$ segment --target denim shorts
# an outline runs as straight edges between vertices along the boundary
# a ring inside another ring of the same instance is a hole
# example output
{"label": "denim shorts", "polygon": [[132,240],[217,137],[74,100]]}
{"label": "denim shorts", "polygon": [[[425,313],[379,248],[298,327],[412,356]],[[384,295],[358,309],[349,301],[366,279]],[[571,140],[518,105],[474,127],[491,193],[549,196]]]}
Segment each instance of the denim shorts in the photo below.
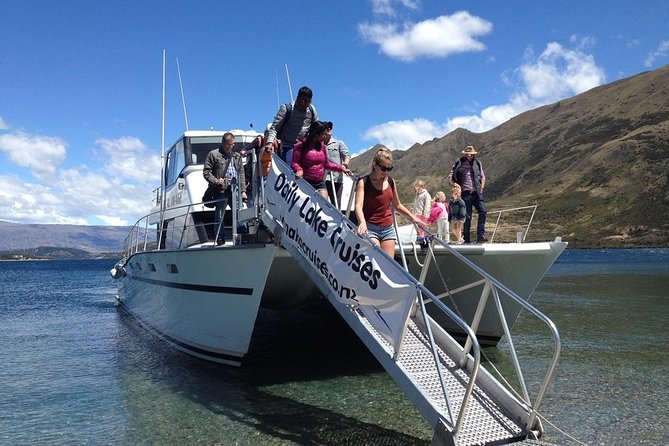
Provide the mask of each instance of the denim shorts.
{"label": "denim shorts", "polygon": [[367,223],[368,235],[371,238],[375,238],[380,241],[391,240],[397,240],[395,229],[393,225],[387,226],[379,226]]}

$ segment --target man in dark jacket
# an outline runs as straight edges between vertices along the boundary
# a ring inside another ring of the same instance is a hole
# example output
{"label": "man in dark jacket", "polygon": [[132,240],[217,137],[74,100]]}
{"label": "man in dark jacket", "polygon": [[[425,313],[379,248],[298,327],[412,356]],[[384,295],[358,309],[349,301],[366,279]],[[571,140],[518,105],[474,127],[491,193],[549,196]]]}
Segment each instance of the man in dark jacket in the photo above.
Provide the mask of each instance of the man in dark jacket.
{"label": "man in dark jacket", "polygon": [[215,188],[219,200],[216,204],[215,211],[215,229],[217,234],[216,243],[219,245],[225,242],[224,224],[222,224],[225,209],[232,198],[232,186],[234,182],[240,185],[242,199],[246,199],[246,187],[245,174],[242,163],[242,157],[239,153],[233,152],[235,138],[232,133],[228,132],[222,136],[222,146],[209,152],[204,163],[203,175],[211,188]]}
{"label": "man in dark jacket", "polygon": [[281,142],[282,159],[290,166],[292,162],[293,147],[298,139],[304,137],[309,129],[312,122],[316,122],[319,118],[315,108],[312,103],[313,91],[308,87],[304,86],[299,89],[297,97],[294,104],[282,104],[279,109],[270,127],[268,136],[266,142],[266,150],[272,150],[275,139],[279,139]]}
{"label": "man in dark jacket", "polygon": [[477,243],[484,243],[488,241],[485,235],[485,224],[487,212],[483,192],[484,192],[486,180],[481,161],[475,158],[477,152],[473,146],[466,146],[462,152],[463,156],[454,163],[449,176],[449,181],[452,185],[457,184],[461,185],[462,193],[461,197],[465,203],[467,215],[464,225],[463,231],[464,243],[470,243],[470,231],[473,208],[476,208],[478,214],[477,233]]}

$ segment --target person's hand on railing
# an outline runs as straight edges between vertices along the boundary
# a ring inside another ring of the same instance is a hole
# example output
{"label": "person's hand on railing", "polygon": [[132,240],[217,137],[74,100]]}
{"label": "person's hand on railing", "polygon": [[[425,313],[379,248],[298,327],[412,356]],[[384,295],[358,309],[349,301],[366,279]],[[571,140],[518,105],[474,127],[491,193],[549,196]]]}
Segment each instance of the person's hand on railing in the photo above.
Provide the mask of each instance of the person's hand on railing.
{"label": "person's hand on railing", "polygon": [[368,230],[367,225],[365,221],[361,221],[358,225],[357,230],[358,235],[362,236],[366,236],[368,234]]}
{"label": "person's hand on railing", "polygon": [[425,222],[417,217],[416,215],[412,214],[411,215],[411,222],[416,228],[416,226],[424,230],[428,230],[429,232],[429,227],[426,222]]}

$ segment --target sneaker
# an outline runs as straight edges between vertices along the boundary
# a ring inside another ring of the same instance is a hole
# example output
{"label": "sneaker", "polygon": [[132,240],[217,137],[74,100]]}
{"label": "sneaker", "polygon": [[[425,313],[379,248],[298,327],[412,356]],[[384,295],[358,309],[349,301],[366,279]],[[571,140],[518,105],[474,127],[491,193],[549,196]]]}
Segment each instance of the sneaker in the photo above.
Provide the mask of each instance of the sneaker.
{"label": "sneaker", "polygon": [[476,243],[480,243],[479,244],[488,242],[488,239],[485,237],[481,237],[483,238],[477,238],[477,239]]}

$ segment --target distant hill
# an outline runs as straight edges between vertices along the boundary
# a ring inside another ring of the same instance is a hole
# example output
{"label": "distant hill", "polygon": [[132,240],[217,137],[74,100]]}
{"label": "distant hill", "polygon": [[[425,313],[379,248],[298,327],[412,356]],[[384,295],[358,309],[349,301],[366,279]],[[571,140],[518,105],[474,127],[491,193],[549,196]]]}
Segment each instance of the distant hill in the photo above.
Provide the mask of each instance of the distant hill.
{"label": "distant hill", "polygon": [[[598,87],[571,98],[526,112],[489,131],[479,134],[461,129],[403,151],[395,151],[393,177],[397,180],[403,201],[412,202],[414,192],[412,184],[416,178],[424,179],[432,195],[438,190],[449,191],[447,175],[465,145],[475,145],[487,176],[486,198],[489,210],[532,204],[539,206],[527,240],[544,240],[559,236],[570,242],[570,247],[618,247],[669,246],[669,66]],[[0,221],[0,252],[36,249],[65,248],[93,253],[119,253],[129,227],[57,225],[19,225]],[[375,147],[352,160],[351,166],[357,174],[368,174]],[[72,251],[60,250],[61,255],[75,255]]]}
{"label": "distant hill", "polygon": [[94,255],[104,253],[120,253],[123,249],[123,242],[129,231],[130,227],[108,226],[49,225],[41,224],[15,224],[0,221],[0,252],[13,251],[11,252],[28,251],[37,253],[39,248],[39,255],[72,257],[81,256],[86,252]]}
{"label": "distant hill", "polygon": [[[458,129],[444,136],[395,154],[393,177],[398,181],[403,201],[413,202],[413,181],[418,178],[424,179],[431,194],[438,190],[449,191],[447,176],[453,163],[466,145],[474,145],[483,164],[487,179],[486,197],[489,210],[532,204],[539,206],[528,238],[536,240],[561,236],[575,247],[669,246],[669,66],[598,87],[571,98],[526,112],[489,131],[477,134],[463,129]],[[351,164],[355,172],[367,174],[374,148],[353,160]]]}

